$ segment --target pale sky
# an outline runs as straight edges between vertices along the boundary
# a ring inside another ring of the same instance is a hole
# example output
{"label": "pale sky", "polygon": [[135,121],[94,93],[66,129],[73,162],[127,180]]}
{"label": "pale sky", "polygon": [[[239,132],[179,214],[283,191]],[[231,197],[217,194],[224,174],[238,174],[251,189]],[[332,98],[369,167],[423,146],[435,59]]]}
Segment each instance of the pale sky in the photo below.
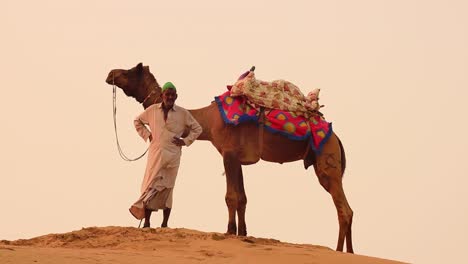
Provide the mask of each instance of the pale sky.
{"label": "pale sky", "polygon": [[[189,109],[205,107],[243,72],[255,64],[257,78],[263,80],[286,79],[298,85],[304,93],[320,87],[324,114],[344,144],[348,165],[343,181],[346,194],[354,212],[353,237],[355,253],[415,263],[467,263],[464,253],[468,232],[468,174],[466,169],[468,76],[468,2],[451,0],[272,1],[22,1],[2,0],[0,11],[0,67],[2,82],[0,102],[1,145],[0,202],[2,213],[0,224],[0,239],[10,240],[71,231],[91,226],[137,226],[138,222],[128,213],[128,208],[138,197],[146,159],[131,163],[121,160],[117,152],[112,119],[112,88],[103,81],[113,68],[130,68],[141,62],[148,65],[160,84],[170,80],[178,87],[178,104]],[[244,167],[244,178],[248,199],[246,220],[249,235],[296,243],[318,244],[335,249],[338,235],[337,214],[330,195],[320,186],[312,168],[305,172],[301,161],[282,165],[264,162]],[[226,232],[228,217],[224,197],[226,187],[221,157],[210,143],[199,141],[184,150],[174,195],[174,206],[169,225],[211,232]],[[122,146],[127,155],[134,157],[143,152],[147,146],[134,130],[132,119],[144,109],[135,101],[118,90],[118,129]],[[159,226],[162,218],[160,213],[153,216],[153,226]]]}

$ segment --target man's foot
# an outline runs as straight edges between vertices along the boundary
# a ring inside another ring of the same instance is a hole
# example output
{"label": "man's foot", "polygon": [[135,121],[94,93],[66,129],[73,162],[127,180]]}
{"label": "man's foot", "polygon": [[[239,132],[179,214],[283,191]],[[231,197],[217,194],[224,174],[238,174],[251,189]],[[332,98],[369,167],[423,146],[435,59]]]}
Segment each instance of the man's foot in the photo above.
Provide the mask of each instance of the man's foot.
{"label": "man's foot", "polygon": [[152,211],[148,209],[145,209],[145,216],[144,220],[145,219],[143,228],[150,228],[150,219]]}
{"label": "man's foot", "polygon": [[171,211],[171,208],[167,208],[163,210],[163,221],[161,225],[162,228],[166,228],[168,227],[167,225]]}

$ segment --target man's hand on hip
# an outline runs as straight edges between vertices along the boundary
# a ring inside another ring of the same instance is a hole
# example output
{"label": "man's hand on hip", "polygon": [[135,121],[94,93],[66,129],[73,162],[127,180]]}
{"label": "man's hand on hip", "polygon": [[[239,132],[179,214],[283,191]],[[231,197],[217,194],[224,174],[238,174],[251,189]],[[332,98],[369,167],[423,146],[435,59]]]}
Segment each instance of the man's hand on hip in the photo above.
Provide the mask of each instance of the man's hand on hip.
{"label": "man's hand on hip", "polygon": [[180,138],[174,136],[172,142],[173,143],[178,146],[184,146],[186,145],[184,141]]}

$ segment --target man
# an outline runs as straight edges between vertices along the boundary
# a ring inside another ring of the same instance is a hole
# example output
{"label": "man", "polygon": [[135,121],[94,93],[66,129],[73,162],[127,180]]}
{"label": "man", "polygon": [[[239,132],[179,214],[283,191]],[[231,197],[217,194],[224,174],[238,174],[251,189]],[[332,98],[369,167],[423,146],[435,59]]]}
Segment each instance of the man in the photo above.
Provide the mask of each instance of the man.
{"label": "man", "polygon": [[[177,91],[175,86],[171,82],[167,82],[162,88],[162,103],[151,105],[133,121],[138,134],[146,141],[150,140],[147,163],[145,174],[141,188],[141,196],[129,209],[133,216],[140,220],[145,218],[144,227],[150,227],[150,219],[152,211],[163,209],[163,221],[160,227],[167,227],[168,220],[171,212],[173,190],[180,162],[182,146],[188,146],[201,134],[202,129],[199,124],[187,110],[174,104],[177,98]],[[182,139],[181,137],[187,127],[190,130],[188,136]],[[145,126],[149,124],[149,129]]]}

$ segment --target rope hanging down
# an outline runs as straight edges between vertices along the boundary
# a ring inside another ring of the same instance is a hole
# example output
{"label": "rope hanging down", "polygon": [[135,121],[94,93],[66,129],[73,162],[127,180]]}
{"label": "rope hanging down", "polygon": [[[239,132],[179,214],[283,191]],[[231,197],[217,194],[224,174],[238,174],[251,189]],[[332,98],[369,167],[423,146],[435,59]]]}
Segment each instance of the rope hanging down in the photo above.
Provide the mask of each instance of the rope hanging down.
{"label": "rope hanging down", "polygon": [[116,122],[117,124],[116,117],[116,111],[117,113],[116,104],[116,87],[113,82],[113,112],[114,128],[117,146],[118,148],[119,154],[123,160],[128,161],[134,161],[138,160],[144,156],[147,153],[148,149],[147,147],[146,151],[143,154],[136,158],[132,159],[127,157],[123,152],[119,142],[117,131],[117,127]]}

